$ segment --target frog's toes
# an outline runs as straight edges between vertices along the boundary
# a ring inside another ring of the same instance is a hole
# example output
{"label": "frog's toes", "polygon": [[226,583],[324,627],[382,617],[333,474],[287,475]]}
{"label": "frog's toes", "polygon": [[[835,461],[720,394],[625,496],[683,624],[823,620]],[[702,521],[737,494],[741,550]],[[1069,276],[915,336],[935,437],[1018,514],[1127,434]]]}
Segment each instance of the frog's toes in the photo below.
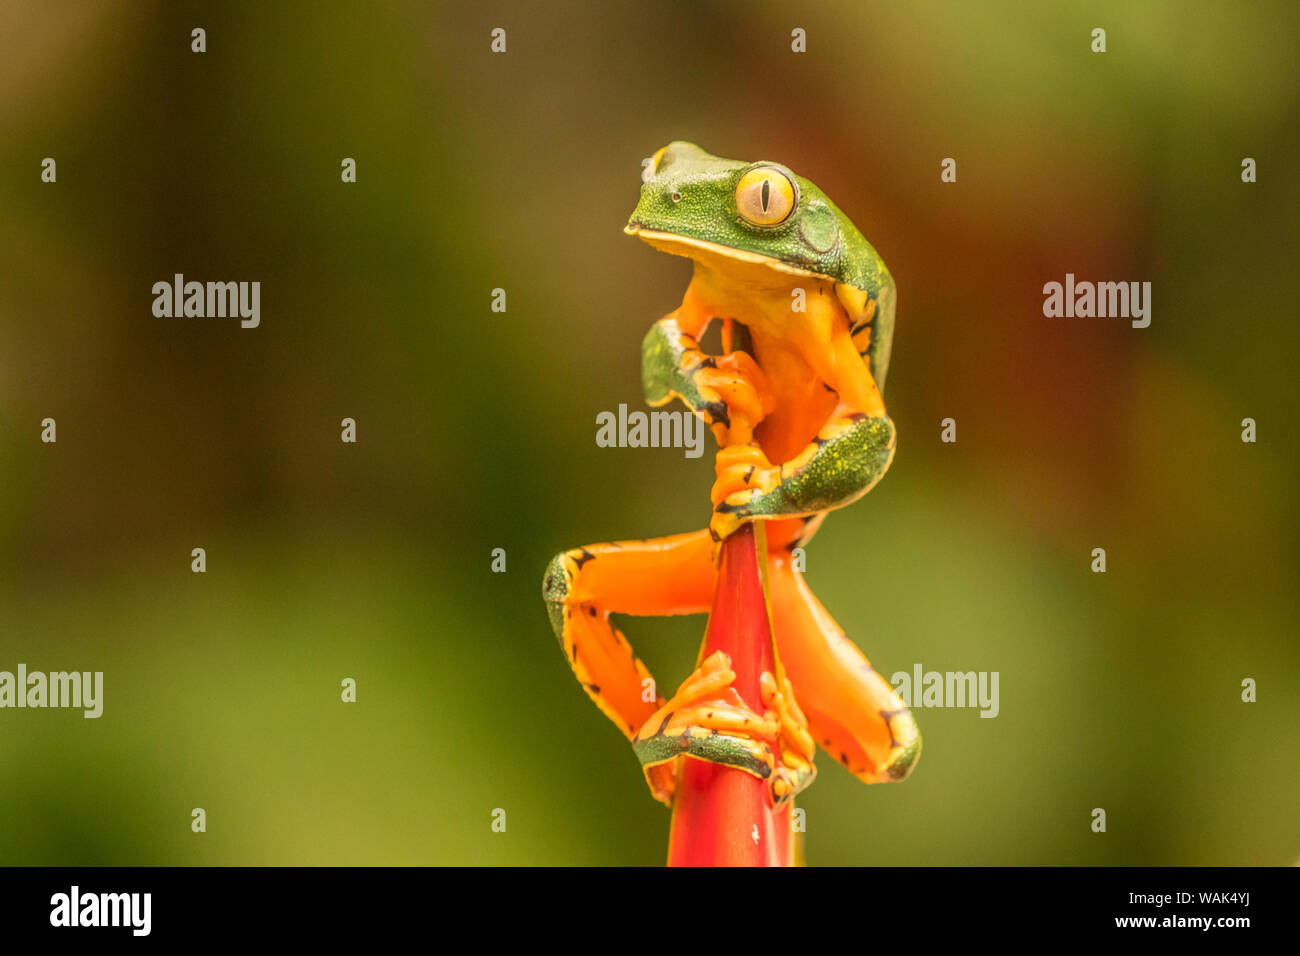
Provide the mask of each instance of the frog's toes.
{"label": "frog's toes", "polygon": [[733,506],[729,506],[724,502],[715,509],[711,517],[708,530],[711,538],[714,542],[715,560],[718,549],[723,541],[738,530],[745,522],[749,516],[741,510]]}
{"label": "frog's toes", "polygon": [[715,506],[714,511],[720,515],[731,515],[742,518],[752,515],[751,504],[762,493],[757,489],[746,489],[742,491],[733,493]]}
{"label": "frog's toes", "polygon": [[633,740],[633,747],[656,797],[667,803],[667,796],[661,782],[683,757],[690,757],[737,768],[766,781],[776,769],[772,744],[781,726],[773,713],[759,714],[749,708],[731,686],[735,676],[726,653],[716,652],[704,661],[673,697],[645,722]]}
{"label": "frog's toes", "polygon": [[807,787],[815,777],[816,771],[813,761],[815,746],[804,715],[796,703],[793,689],[788,680],[783,677],[779,686],[776,675],[765,671],[761,676],[761,691],[764,708],[775,716],[780,728],[780,761],[776,764],[771,786],[774,804],[779,804]]}
{"label": "frog's toes", "polygon": [[816,777],[816,767],[810,762],[783,760],[777,767],[770,784],[774,805],[779,805],[804,790]]}
{"label": "frog's toes", "polygon": [[702,405],[700,409],[706,416],[708,425],[719,425],[725,428],[730,428],[731,423],[729,409],[725,402],[720,400],[709,401]]}
{"label": "frog's toes", "polygon": [[723,538],[727,537],[744,523],[764,513],[760,505],[765,494],[759,489],[749,488],[729,494],[715,505],[710,526]]}

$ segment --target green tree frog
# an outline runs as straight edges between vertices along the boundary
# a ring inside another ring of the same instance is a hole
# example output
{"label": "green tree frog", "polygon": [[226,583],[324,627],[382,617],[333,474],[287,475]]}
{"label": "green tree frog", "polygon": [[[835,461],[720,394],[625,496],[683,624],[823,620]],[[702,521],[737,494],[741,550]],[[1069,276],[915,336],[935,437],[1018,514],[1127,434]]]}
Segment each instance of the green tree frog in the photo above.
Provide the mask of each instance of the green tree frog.
{"label": "green tree frog", "polygon": [[[771,782],[773,801],[786,800],[811,780],[813,751],[818,744],[865,783],[907,777],[920,754],[921,738],[909,709],[820,604],[791,555],[809,541],[827,514],[864,496],[886,472],[895,450],[895,430],[882,402],[895,312],[895,282],[874,248],[819,188],[779,163],[726,160],[680,140],[658,150],[644,167],[640,198],[624,231],[660,250],[693,259],[694,271],[680,306],[651,327],[642,346],[643,388],[651,406],[679,400],[707,423],[719,444],[708,528],[663,538],[589,545],[559,553],[547,567],[542,592],[560,648],[586,693],[632,742],[654,797],[671,804],[682,760],[689,757],[734,766]],[[666,615],[708,613],[713,597],[718,543],[749,520],[765,522],[770,607],[781,676],[764,674],[762,707],[749,707],[729,686],[734,675],[724,654],[702,661],[672,697],[665,698],[610,615]],[[722,354],[706,354],[699,345],[704,332],[715,320],[721,330]],[[744,333],[747,347],[733,350],[732,339]]]}

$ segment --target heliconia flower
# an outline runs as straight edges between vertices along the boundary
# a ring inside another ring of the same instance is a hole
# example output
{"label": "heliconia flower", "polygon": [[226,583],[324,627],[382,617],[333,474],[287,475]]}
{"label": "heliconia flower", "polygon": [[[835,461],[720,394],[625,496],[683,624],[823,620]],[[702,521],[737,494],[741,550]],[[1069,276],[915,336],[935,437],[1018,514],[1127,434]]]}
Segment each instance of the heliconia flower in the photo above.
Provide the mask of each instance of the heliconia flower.
{"label": "heliconia flower", "polygon": [[[678,781],[670,832],[668,862],[669,866],[786,866],[794,864],[794,836],[791,824],[792,799],[775,808],[769,783],[738,768],[686,758]],[[776,671],[772,628],[760,563],[767,555],[752,524],[746,524],[723,541],[714,601],[707,625],[702,660],[719,651],[729,656],[736,676],[732,687],[749,707],[762,713],[761,674]]]}

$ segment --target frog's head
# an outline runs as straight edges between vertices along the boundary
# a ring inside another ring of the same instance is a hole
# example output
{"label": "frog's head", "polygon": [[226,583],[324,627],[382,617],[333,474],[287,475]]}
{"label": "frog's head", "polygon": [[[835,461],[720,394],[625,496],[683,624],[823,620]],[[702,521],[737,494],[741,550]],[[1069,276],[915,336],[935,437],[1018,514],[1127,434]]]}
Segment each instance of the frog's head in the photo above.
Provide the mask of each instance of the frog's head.
{"label": "frog's head", "polygon": [[783,272],[821,275],[875,293],[889,274],[860,233],[818,187],[780,164],[766,161],[749,163],[715,157],[689,142],[675,141],[658,150],[645,164],[640,199],[624,231],[667,251],[698,258],[707,253],[763,264]]}

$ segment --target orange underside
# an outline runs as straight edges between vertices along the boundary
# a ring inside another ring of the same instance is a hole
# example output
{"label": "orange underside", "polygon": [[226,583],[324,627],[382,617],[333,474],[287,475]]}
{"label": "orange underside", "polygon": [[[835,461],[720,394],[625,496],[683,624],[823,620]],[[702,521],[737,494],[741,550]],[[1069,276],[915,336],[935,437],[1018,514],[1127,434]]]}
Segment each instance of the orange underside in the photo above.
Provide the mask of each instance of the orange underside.
{"label": "orange underside", "polygon": [[[713,319],[728,319],[746,325],[752,340],[753,356],[765,376],[772,410],[753,432],[768,459],[775,465],[793,459],[809,444],[834,413],[864,412],[874,416],[885,415],[882,398],[849,333],[849,319],[828,280],[779,274],[760,265],[725,263],[725,268],[712,268],[705,262],[697,262],[696,272],[675,315],[680,330],[698,340]],[[794,290],[803,290],[803,311],[792,310]]]}
{"label": "orange underside", "polygon": [[[753,356],[765,378],[767,416],[751,432],[772,465],[798,458],[831,419],[857,412],[883,417],[883,400],[849,332],[848,316],[828,280],[785,274],[751,263],[713,262],[694,256],[697,269],[679,309],[672,315],[680,331],[698,341],[714,319],[726,320],[723,337],[733,322],[749,329]],[[707,529],[658,539],[625,541],[581,548],[582,563],[572,577],[565,648],[590,696],[631,739],[664,701],[665,687],[656,702],[643,699],[648,673],[610,619],[611,614],[652,616],[709,613],[717,579],[714,542]],[[776,652],[816,742],[862,780],[873,783],[898,750],[887,715],[903,706],[893,689],[838,627],[793,567],[789,545],[806,530],[804,518],[765,521],[769,602]],[[742,791],[749,787],[730,768],[702,764],[685,783],[690,791],[723,776]],[[794,289],[803,289],[805,310],[791,310]],[[748,423],[727,435],[749,435]]]}

